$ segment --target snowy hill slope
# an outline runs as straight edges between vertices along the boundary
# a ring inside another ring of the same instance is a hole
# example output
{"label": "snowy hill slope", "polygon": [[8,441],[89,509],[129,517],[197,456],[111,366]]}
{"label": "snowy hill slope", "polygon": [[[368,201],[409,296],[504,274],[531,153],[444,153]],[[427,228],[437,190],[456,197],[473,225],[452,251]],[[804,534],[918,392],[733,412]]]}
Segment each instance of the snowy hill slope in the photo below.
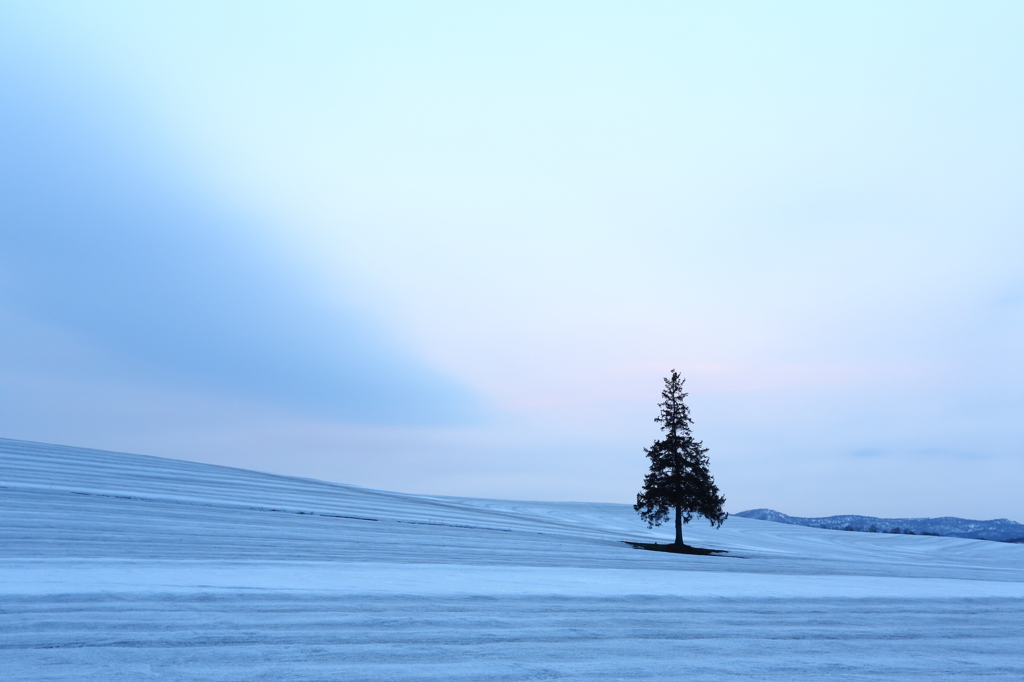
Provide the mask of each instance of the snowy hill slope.
{"label": "snowy hill slope", "polygon": [[718,531],[697,520],[684,529],[689,544],[718,548],[744,558],[742,567],[721,557],[693,557],[682,563],[677,557],[639,552],[621,543],[625,540],[671,540],[667,530],[648,530],[628,504],[524,502],[411,495],[169,459],[37,444],[0,439],[0,484],[5,522],[2,551],[6,557],[108,558],[234,560],[370,561],[607,567],[666,567],[676,570],[757,571],[767,573],[889,575],[897,565],[906,576],[958,577],[967,563],[976,577],[1024,579],[1024,566],[1006,567],[1005,549],[957,539],[844,536],[735,518]]}
{"label": "snowy hill slope", "polygon": [[1024,546],[951,538],[845,533],[731,517],[719,531],[697,522],[684,529],[689,544],[728,550],[726,557],[679,556],[631,549],[621,540],[669,540],[667,531],[647,529],[628,505],[526,502],[410,495],[174,460],[0,439],[0,637],[4,680],[172,679],[653,679],[741,679],[800,678],[862,679],[864,675],[933,680],[968,669],[1014,680],[1024,673]]}
{"label": "snowy hill slope", "polygon": [[1005,519],[998,519],[982,521],[951,517],[925,518],[884,518],[855,515],[838,515],[826,517],[794,517],[769,509],[757,509],[736,513],[736,517],[762,520],[818,528],[837,530],[852,530],[866,532],[909,532],[915,534],[933,534],[942,536],[1024,543],[1024,525]]}

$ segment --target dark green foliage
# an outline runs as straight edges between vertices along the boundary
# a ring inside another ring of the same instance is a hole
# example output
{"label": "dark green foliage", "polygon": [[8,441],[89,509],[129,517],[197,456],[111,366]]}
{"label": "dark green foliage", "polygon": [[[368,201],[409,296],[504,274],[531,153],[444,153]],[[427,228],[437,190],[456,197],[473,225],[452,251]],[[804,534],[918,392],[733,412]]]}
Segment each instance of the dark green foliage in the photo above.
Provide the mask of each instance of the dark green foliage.
{"label": "dark green foliage", "polygon": [[675,510],[675,545],[682,545],[682,524],[687,523],[696,515],[704,516],[714,526],[720,526],[729,515],[721,509],[726,499],[721,496],[708,467],[707,448],[693,438],[690,428],[692,421],[684,401],[687,394],[682,391],[684,381],[674,369],[670,377],[666,378],[659,415],[656,419],[665,435],[645,451],[650,461],[650,468],[634,508],[650,527],[661,525]]}

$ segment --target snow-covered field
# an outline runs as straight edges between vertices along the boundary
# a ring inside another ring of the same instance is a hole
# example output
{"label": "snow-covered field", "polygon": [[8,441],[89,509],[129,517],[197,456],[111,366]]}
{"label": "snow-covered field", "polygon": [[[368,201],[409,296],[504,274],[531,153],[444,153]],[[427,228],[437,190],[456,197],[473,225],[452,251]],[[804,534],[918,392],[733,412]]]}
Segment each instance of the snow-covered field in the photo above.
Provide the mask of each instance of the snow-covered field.
{"label": "snow-covered field", "polygon": [[648,531],[628,505],[524,502],[416,496],[165,459],[0,440],[0,680],[88,680],[701,680],[1024,679],[1024,546],[952,538],[839,532],[732,517],[719,531],[697,522],[684,530],[689,544],[728,550],[727,557],[682,556],[634,550],[620,540],[671,540],[666,531]]}

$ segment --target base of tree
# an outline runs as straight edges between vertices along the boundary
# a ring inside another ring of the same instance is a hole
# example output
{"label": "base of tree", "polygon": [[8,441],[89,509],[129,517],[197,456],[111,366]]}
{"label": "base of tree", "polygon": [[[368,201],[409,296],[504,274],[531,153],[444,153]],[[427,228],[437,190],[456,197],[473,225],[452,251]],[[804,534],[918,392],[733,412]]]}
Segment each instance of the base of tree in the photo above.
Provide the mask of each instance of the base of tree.
{"label": "base of tree", "polygon": [[720,554],[726,554],[727,550],[718,550],[695,547],[684,544],[679,545],[674,543],[670,544],[646,543],[623,541],[625,544],[629,544],[635,549],[683,554],[698,555],[706,556]]}

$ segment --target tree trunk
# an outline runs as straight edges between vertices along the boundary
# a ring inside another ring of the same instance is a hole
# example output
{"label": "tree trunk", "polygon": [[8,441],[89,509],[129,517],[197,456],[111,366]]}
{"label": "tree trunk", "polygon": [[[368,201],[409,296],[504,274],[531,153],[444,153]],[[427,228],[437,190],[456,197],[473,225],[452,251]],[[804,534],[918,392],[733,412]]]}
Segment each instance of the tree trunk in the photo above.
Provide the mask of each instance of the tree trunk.
{"label": "tree trunk", "polygon": [[675,510],[675,540],[674,545],[683,546],[682,531],[681,508],[677,506]]}

